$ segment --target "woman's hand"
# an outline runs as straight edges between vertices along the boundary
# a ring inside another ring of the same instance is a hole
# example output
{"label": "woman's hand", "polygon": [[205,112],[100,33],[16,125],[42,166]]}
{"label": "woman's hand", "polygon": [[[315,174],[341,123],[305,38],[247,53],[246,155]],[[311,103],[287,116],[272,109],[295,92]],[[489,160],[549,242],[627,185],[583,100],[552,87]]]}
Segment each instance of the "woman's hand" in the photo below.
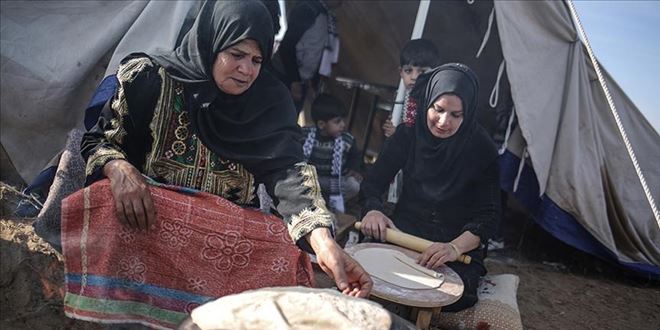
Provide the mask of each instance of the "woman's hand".
{"label": "woman's hand", "polygon": [[390,228],[398,230],[394,224],[391,219],[390,219],[381,212],[376,210],[372,210],[365,215],[361,221],[362,225],[361,227],[361,231],[364,235],[372,237],[383,242],[387,241],[386,240],[386,229]]}
{"label": "woman's hand", "polygon": [[308,237],[309,242],[316,254],[318,263],[322,270],[329,276],[334,279],[338,289],[344,294],[355,297],[366,298],[368,297],[373,286],[372,280],[363,268],[352,258],[342,250],[332,237],[327,228],[317,228],[312,231]]}
{"label": "woman's hand", "polygon": [[420,256],[416,262],[421,265],[431,269],[434,269],[448,262],[456,261],[459,256],[459,251],[455,249],[448,243],[441,243],[435,242],[424,251]]}
{"label": "woman's hand", "polygon": [[391,120],[391,116],[388,116],[388,117],[383,124],[382,128],[383,132],[386,137],[389,137],[395,133],[396,128],[393,124]]}
{"label": "woman's hand", "polygon": [[103,169],[105,176],[109,178],[111,182],[111,189],[115,202],[116,210],[116,214],[119,220],[125,225],[143,230],[147,230],[155,225],[156,215],[150,192],[147,184],[139,171],[127,161],[119,159],[108,162]]}
{"label": "woman's hand", "polygon": [[429,268],[436,268],[448,262],[456,261],[462,254],[475,249],[479,247],[480,243],[480,238],[469,231],[465,231],[460,235],[449,243],[434,243],[421,254],[417,261],[419,264]]}

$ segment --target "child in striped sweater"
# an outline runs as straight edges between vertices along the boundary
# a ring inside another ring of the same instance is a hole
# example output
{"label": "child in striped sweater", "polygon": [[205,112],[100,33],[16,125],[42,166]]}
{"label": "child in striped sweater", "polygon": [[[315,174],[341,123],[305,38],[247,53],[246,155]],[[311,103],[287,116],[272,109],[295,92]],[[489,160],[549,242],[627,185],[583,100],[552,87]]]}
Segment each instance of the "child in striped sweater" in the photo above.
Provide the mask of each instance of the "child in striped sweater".
{"label": "child in striped sweater", "polygon": [[333,212],[344,213],[344,200],[348,200],[358,194],[362,178],[358,171],[361,163],[359,151],[356,146],[355,139],[350,133],[346,132],[346,125],[343,118],[347,112],[343,103],[337,98],[328,94],[321,94],[314,100],[311,110],[311,115],[315,125],[303,128],[303,151],[306,161],[316,167],[322,194]]}

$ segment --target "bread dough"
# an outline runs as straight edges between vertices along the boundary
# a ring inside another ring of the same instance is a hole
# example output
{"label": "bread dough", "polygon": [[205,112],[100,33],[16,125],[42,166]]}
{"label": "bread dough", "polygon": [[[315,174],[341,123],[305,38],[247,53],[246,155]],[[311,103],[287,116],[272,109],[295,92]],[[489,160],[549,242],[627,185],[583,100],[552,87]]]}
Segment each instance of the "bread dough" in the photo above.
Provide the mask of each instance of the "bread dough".
{"label": "bread dough", "polygon": [[335,290],[297,287],[283,287],[279,288],[265,288],[223,297],[195,308],[191,314],[192,321],[201,330],[232,329],[277,329],[320,330],[349,329],[353,330],[372,329],[391,329],[392,319],[389,313],[377,303],[364,299],[356,298],[341,294]]}
{"label": "bread dough", "polygon": [[435,278],[419,271],[407,264],[397,259],[398,258],[406,260],[413,264],[417,263],[412,259],[401,252],[395,250],[382,248],[368,248],[356,252],[353,257],[357,260],[370,275],[377,278],[400,287],[410,289],[434,289],[440,287],[444,280],[443,277]]}

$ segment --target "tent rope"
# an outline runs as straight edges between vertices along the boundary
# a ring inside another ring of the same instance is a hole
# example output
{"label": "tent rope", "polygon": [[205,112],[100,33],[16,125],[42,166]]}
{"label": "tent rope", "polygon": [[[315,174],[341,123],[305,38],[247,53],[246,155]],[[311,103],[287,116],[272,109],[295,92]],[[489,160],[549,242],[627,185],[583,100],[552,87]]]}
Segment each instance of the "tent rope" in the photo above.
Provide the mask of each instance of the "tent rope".
{"label": "tent rope", "polygon": [[525,146],[522,153],[521,157],[517,174],[514,181],[513,188],[513,193],[517,192],[517,191],[522,173],[528,154],[527,146]]}
{"label": "tent rope", "polygon": [[501,155],[505,152],[508,145],[508,141],[510,137],[512,128],[512,126],[515,116],[515,107],[516,106],[512,107],[510,116],[508,121],[507,128],[505,134],[504,140],[499,150],[498,149],[498,154]]}
{"label": "tent rope", "polygon": [[498,72],[496,80],[490,95],[489,102],[490,107],[494,108],[497,106],[499,95],[499,88],[502,75],[504,71],[505,64],[505,60],[503,59],[498,69]]}
{"label": "tent rope", "polygon": [[614,118],[627,150],[629,156],[632,162],[639,180],[656,221],[660,228],[660,214],[654,200],[638,162],[634,152],[613,101],[597,60],[596,59],[580,20],[572,0],[566,0],[566,2],[574,19],[580,34],[583,40],[590,58],[595,70],[600,84],[604,92],[610,108],[610,110]]}
{"label": "tent rope", "polygon": [[488,22],[488,26],[484,36],[483,40],[479,49],[476,55],[476,58],[479,58],[489,39],[491,32],[492,25],[494,18],[495,8],[494,6],[489,16]]}

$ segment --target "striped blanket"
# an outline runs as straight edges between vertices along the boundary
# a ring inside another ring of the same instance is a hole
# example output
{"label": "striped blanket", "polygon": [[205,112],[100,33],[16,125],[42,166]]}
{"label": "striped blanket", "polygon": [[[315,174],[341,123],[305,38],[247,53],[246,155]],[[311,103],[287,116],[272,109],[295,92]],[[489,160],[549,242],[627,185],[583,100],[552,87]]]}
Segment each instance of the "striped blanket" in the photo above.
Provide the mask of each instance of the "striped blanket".
{"label": "striped blanket", "polygon": [[115,208],[108,180],[103,180],[73,194],[62,202],[62,241],[65,264],[66,291],[64,309],[68,317],[104,323],[138,323],[156,328],[173,329],[197,306],[219,297],[261,287],[284,286],[312,286],[313,274],[308,256],[293,244],[282,221],[276,217],[240,207],[220,197],[204,193],[175,191],[169,188],[151,186],[151,191],[157,211],[158,227],[146,233],[122,226],[115,216]]}

